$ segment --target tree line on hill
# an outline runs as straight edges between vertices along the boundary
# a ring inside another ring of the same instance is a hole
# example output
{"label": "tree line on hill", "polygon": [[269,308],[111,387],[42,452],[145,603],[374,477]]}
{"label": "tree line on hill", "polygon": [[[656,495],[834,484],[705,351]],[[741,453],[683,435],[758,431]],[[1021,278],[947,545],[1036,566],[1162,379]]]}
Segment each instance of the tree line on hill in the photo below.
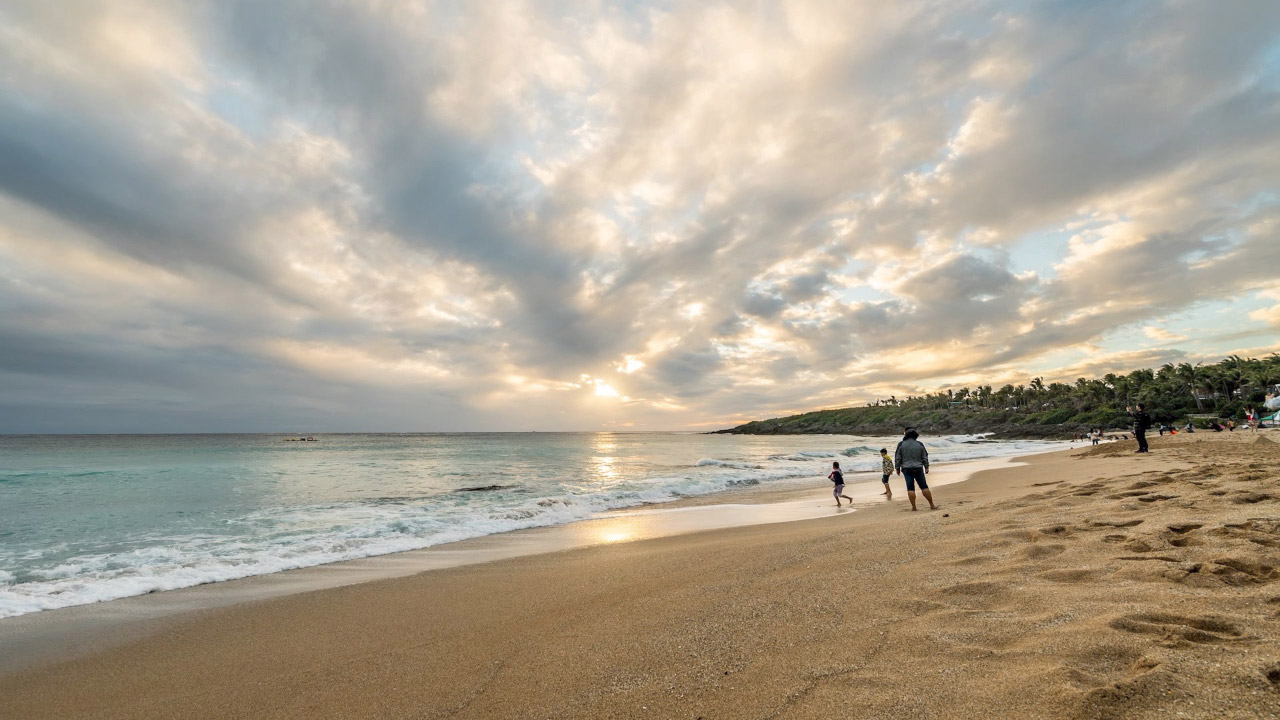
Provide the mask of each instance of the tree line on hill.
{"label": "tree line on hill", "polygon": [[1100,378],[1078,378],[1074,383],[1054,382],[1046,384],[1040,376],[1022,385],[962,387],[902,398],[890,397],[859,407],[825,410],[753,422],[717,432],[739,434],[780,434],[825,433],[869,435],[898,433],[907,425],[928,432],[969,433],[992,433],[997,437],[1067,437],[1091,428],[1124,428],[1130,423],[1125,407],[1142,403],[1156,423],[1184,424],[1194,415],[1242,419],[1245,407],[1260,409],[1280,381],[1280,352],[1261,359],[1232,356],[1213,364],[1167,364],[1157,369],[1139,369],[1126,374],[1109,373]]}

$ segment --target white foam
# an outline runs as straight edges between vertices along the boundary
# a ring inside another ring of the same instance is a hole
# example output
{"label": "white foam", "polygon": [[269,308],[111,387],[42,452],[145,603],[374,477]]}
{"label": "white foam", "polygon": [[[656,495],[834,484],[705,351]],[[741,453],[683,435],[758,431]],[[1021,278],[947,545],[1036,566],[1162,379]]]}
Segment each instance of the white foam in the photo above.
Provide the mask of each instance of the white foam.
{"label": "white foam", "polygon": [[795,475],[793,470],[756,470],[756,465],[739,468],[737,464],[712,465],[713,471],[694,477],[677,476],[650,478],[646,486],[620,487],[594,494],[514,498],[510,493],[497,499],[504,504],[485,507],[464,504],[451,507],[408,504],[361,504],[270,508],[233,520],[244,534],[230,537],[203,536],[163,538],[161,544],[124,553],[77,556],[53,566],[28,570],[33,580],[0,588],[0,618],[9,616],[328,563],[404,551],[525,528],[564,524],[592,517],[604,511],[718,492],[731,487]]}
{"label": "white foam", "polygon": [[762,466],[755,464],[738,461],[733,461],[710,458],[704,458],[699,460],[695,463],[695,467],[716,466],[743,469],[761,469]]}

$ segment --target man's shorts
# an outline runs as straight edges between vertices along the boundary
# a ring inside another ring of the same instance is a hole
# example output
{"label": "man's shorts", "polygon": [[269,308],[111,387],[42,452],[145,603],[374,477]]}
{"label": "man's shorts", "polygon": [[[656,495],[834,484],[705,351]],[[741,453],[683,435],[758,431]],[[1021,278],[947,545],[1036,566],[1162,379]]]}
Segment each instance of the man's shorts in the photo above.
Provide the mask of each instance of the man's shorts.
{"label": "man's shorts", "polygon": [[928,489],[924,468],[902,468],[901,471],[905,479],[908,491],[914,491],[917,483],[921,489]]}
{"label": "man's shorts", "polygon": [[892,475],[887,473],[882,475],[882,483],[887,484],[889,483],[889,480],[891,476]]}
{"label": "man's shorts", "polygon": [[839,497],[842,495],[844,488],[844,484],[838,484],[834,486],[833,491],[834,496]]}

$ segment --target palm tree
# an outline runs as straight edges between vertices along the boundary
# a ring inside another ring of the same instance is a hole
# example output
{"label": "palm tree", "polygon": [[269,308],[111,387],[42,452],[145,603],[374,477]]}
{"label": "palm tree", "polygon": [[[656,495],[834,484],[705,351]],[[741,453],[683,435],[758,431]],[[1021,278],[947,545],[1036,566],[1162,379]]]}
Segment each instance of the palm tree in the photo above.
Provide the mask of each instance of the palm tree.
{"label": "palm tree", "polygon": [[1200,362],[1193,366],[1189,363],[1182,363],[1177,366],[1177,376],[1183,381],[1195,400],[1198,412],[1203,412],[1203,404],[1200,395],[1197,391],[1201,376],[1199,369]]}

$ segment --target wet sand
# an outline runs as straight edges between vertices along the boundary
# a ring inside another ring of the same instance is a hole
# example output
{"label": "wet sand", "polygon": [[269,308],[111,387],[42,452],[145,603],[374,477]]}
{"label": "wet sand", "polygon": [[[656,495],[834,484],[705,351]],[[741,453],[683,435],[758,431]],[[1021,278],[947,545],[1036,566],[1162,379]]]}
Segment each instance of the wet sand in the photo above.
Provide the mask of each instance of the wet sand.
{"label": "wet sand", "polygon": [[898,477],[893,503],[819,519],[716,530],[508,559],[150,619],[149,633],[89,655],[0,676],[0,717],[203,717],[626,718],[1036,717],[1051,718],[1280,717],[1280,444],[1260,433],[1153,438],[1151,455],[1132,455],[1132,442],[1030,457],[1028,466],[988,471],[935,493],[942,510],[910,513]]}

